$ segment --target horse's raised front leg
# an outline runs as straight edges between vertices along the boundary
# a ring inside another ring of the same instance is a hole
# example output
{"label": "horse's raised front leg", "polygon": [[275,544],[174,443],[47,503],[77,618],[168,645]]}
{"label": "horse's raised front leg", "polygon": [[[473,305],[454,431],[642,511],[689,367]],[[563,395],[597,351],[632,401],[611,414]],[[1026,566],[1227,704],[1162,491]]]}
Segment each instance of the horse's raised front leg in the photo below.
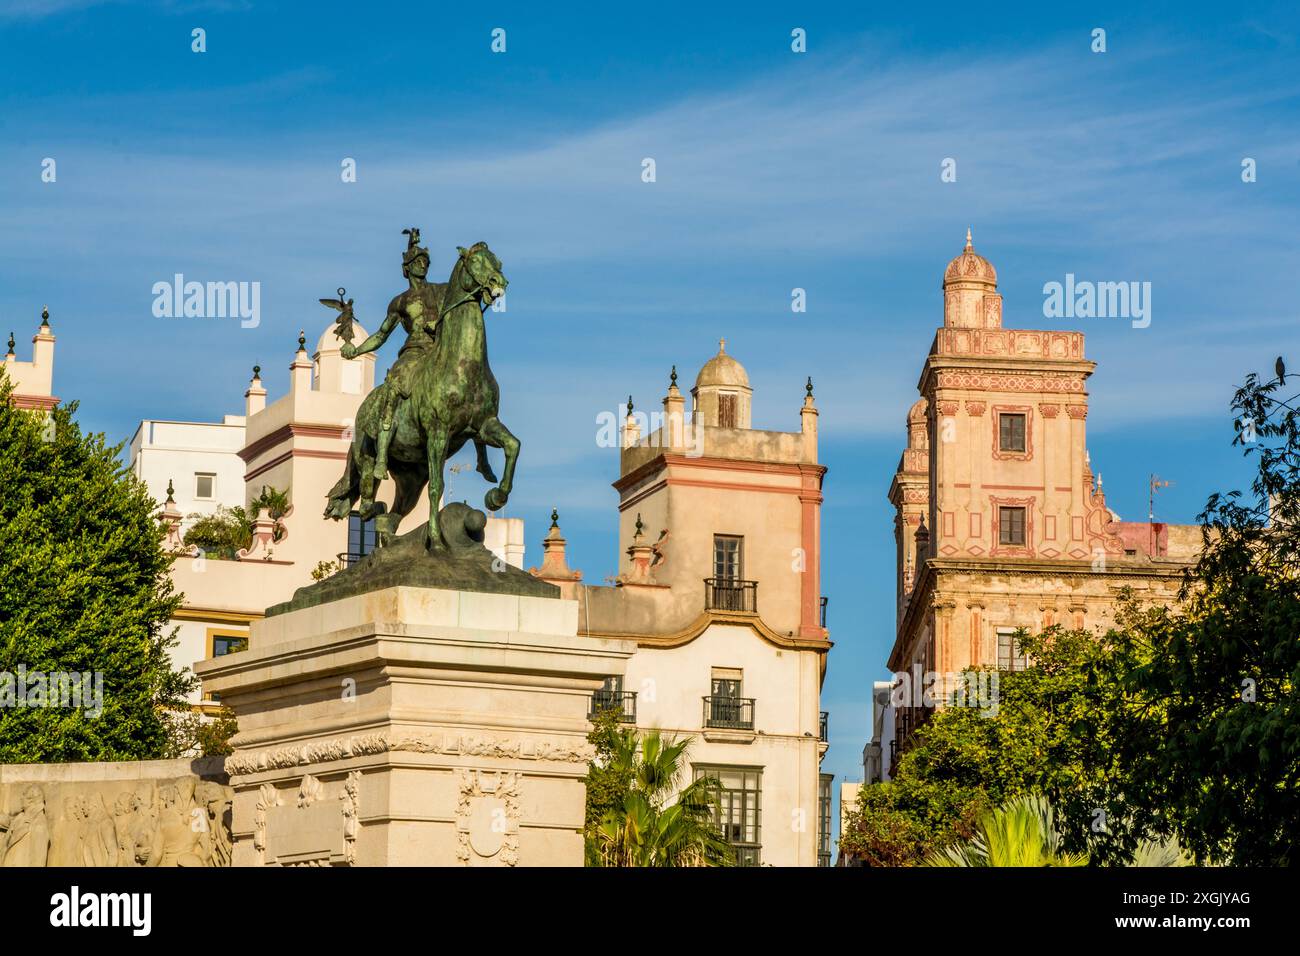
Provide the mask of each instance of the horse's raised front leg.
{"label": "horse's raised front leg", "polygon": [[505,456],[505,465],[502,477],[498,486],[489,490],[485,497],[485,506],[493,512],[505,506],[512,488],[513,478],[520,447],[518,439],[494,416],[483,423],[479,430],[480,437],[489,444],[503,449]]}
{"label": "horse's raised front leg", "polygon": [[441,536],[439,524],[439,507],[444,488],[443,475],[448,439],[445,430],[440,428],[427,432],[428,486],[429,514],[426,541],[426,547],[432,550],[444,550],[446,546]]}

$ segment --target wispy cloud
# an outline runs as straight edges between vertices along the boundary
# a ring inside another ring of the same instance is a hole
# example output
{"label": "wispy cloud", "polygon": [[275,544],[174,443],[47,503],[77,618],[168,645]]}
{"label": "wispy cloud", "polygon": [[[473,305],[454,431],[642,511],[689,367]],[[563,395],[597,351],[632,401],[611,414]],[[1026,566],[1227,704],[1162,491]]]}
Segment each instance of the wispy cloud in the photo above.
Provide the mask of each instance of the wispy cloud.
{"label": "wispy cloud", "polygon": [[[19,227],[0,235],[0,252],[29,272],[31,285],[59,289],[65,311],[137,330],[130,347],[167,353],[188,337],[207,342],[217,333],[151,319],[148,286],[172,273],[263,281],[266,327],[250,335],[226,329],[211,381],[194,383],[195,397],[215,407],[241,383],[220,376],[284,349],[297,326],[323,324],[313,300],[341,283],[357,294],[364,319],[398,286],[398,228],[418,221],[433,244],[436,271],[454,244],[489,237],[512,273],[512,310],[493,342],[514,390],[543,393],[556,358],[592,363],[585,396],[571,395],[563,428],[526,403],[517,414],[562,439],[561,459],[591,450],[594,413],[634,391],[656,400],[669,363],[702,363],[720,333],[749,348],[759,410],[776,427],[793,427],[793,384],[815,368],[830,431],[896,432],[939,315],[938,276],[968,224],[1001,270],[1009,325],[1042,327],[1040,285],[1071,271],[1099,278],[1152,280],[1157,310],[1151,330],[1092,320],[1089,350],[1121,384],[1189,393],[1163,411],[1186,414],[1207,410],[1191,383],[1223,370],[1225,353],[1189,348],[1187,335],[1226,337],[1227,355],[1246,361],[1253,347],[1225,324],[1225,307],[1247,321],[1280,314],[1296,291],[1287,249],[1267,239],[1291,229],[1293,206],[1256,201],[1269,186],[1236,181],[1241,149],[1254,149],[1265,165],[1300,152],[1300,134],[1275,132],[1263,143],[1251,124],[1258,110],[1295,98],[1300,85],[1225,83],[1203,74],[1192,98],[1186,84],[1159,84],[1142,70],[1175,52],[1147,47],[1147,62],[1117,69],[1060,48],[1015,59],[910,62],[845,59],[823,70],[784,71],[744,86],[566,135],[535,134],[501,145],[488,126],[466,130],[462,116],[431,109],[415,136],[379,115],[374,130],[289,127],[258,142],[217,129],[177,136],[141,128],[129,149],[100,142],[39,143],[22,131],[0,155],[10,165],[50,154],[59,160],[59,183],[9,186],[5,201]],[[202,116],[220,115],[220,99],[246,101],[251,89],[328,83],[328,74],[295,72],[202,94]],[[54,274],[70,244],[83,263],[71,279]],[[1132,405],[1120,383],[1104,408],[1119,415]],[[358,183],[342,183],[339,164],[346,155],[358,161]],[[790,289],[807,289],[809,313],[789,312]],[[959,181],[940,183],[939,163],[955,157]],[[135,93],[133,116],[174,116],[174,108],[150,111]],[[62,365],[64,380],[85,381],[92,370]],[[641,182],[642,159],[655,159],[657,182]],[[1187,279],[1208,274],[1217,280],[1209,291]],[[1167,356],[1157,367],[1148,361],[1153,346]]]}

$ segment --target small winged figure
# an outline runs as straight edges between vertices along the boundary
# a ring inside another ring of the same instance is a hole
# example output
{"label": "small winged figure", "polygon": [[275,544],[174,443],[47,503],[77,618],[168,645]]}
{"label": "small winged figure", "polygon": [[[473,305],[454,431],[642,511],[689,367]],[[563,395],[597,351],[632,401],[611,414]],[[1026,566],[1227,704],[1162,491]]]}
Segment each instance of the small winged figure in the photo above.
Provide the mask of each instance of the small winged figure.
{"label": "small winged figure", "polygon": [[318,299],[321,304],[341,312],[336,322],[335,335],[346,343],[351,344],[355,336],[353,324],[354,320],[353,305],[355,300],[345,299],[346,290],[341,287],[337,290],[338,299]]}
{"label": "small winged figure", "polygon": [[1276,359],[1275,370],[1279,381],[1285,381],[1286,377],[1286,367],[1282,356],[1280,356]]}

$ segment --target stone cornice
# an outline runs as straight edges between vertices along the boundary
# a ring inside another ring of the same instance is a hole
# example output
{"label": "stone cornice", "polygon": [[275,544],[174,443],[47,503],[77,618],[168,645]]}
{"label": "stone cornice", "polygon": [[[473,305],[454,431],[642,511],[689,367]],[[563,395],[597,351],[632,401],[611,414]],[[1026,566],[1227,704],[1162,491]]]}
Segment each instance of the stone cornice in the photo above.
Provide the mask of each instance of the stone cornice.
{"label": "stone cornice", "polygon": [[225,769],[232,777],[307,766],[359,757],[405,752],[459,756],[548,761],[567,763],[587,763],[594,754],[594,748],[584,743],[559,742],[543,739],[514,739],[475,733],[440,733],[420,734],[379,732],[337,739],[310,742],[279,748],[240,752],[226,758]]}
{"label": "stone cornice", "polygon": [[698,638],[713,624],[744,626],[750,627],[756,634],[773,645],[783,649],[810,650],[825,654],[834,644],[828,639],[815,639],[784,635],[772,629],[755,613],[706,609],[699,616],[683,627],[675,631],[662,634],[652,634],[594,631],[584,632],[585,636],[607,639],[634,641],[639,647],[668,649],[682,646]]}
{"label": "stone cornice", "polygon": [[[1090,360],[1054,359],[1031,357],[982,355],[978,356],[940,355],[932,352],[926,359],[918,381],[918,390],[924,396],[931,396],[938,376],[945,372],[1013,378],[1041,378],[1045,387],[1038,389],[1013,388],[1008,390],[1086,395],[1083,383],[1095,371],[1096,363]],[[1065,387],[1063,383],[1075,381],[1079,384]],[[970,390],[981,390],[972,386]],[[968,386],[947,386],[965,388]]]}
{"label": "stone cornice", "polygon": [[[946,574],[1000,574],[1065,578],[1081,581],[1105,578],[1117,589],[1132,581],[1181,581],[1186,570],[1194,566],[1194,562],[1169,561],[1161,564],[1128,564],[1117,561],[1108,562],[1105,571],[1092,571],[1090,561],[1081,561],[1037,558],[1029,559],[1005,559],[996,561],[954,558],[930,558],[923,563],[918,572],[905,614],[900,622],[888,661],[888,667],[894,672],[901,668],[902,639],[916,630],[918,617],[932,611],[933,595],[938,578]],[[981,596],[989,593],[982,590]]]}
{"label": "stone cornice", "polygon": [[[768,462],[707,456],[691,456],[675,452],[665,452],[644,463],[616,480],[612,485],[620,493],[653,475],[669,467],[688,467],[752,472],[768,474],[801,475],[810,473],[819,477],[825,474],[827,467],[821,464],[802,462]],[[752,490],[777,490],[755,485]]]}
{"label": "stone cornice", "polygon": [[195,621],[241,625],[247,625],[266,616],[261,612],[244,612],[194,606],[181,606],[172,615],[172,620]]}
{"label": "stone cornice", "polygon": [[11,404],[15,407],[21,409],[46,411],[53,410],[59,403],[60,399],[55,396],[33,395],[26,395],[13,392],[10,397]]}
{"label": "stone cornice", "polygon": [[282,426],[254,441],[238,452],[243,461],[248,464],[265,452],[295,437],[307,437],[337,439],[342,439],[348,429],[345,425],[291,423]]}

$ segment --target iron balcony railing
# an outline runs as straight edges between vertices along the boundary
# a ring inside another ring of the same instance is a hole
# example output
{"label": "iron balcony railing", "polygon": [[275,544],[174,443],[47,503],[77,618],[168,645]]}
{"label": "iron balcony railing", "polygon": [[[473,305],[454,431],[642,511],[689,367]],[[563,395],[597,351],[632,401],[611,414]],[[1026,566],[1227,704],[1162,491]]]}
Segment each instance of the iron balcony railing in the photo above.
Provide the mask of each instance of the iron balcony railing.
{"label": "iron balcony railing", "polygon": [[754,726],[755,699],[724,696],[704,696],[703,701],[703,711],[704,727],[709,728],[752,730]]}
{"label": "iron balcony railing", "polygon": [[337,561],[340,567],[345,568],[355,565],[364,555],[360,553],[347,552],[337,554]]}
{"label": "iron balcony railing", "polygon": [[749,845],[737,845],[733,844],[732,848],[734,852],[736,867],[757,867],[761,865],[761,846]]}
{"label": "iron balcony railing", "polygon": [[588,718],[593,720],[601,714],[610,711],[618,712],[620,722],[636,723],[636,692],[598,690],[591,695]]}
{"label": "iron balcony railing", "polygon": [[828,720],[829,716],[828,712],[823,711],[819,713],[819,741],[828,742]]}
{"label": "iron balcony railing", "polygon": [[706,578],[705,583],[705,609],[757,613],[756,598],[757,582],[733,579]]}

